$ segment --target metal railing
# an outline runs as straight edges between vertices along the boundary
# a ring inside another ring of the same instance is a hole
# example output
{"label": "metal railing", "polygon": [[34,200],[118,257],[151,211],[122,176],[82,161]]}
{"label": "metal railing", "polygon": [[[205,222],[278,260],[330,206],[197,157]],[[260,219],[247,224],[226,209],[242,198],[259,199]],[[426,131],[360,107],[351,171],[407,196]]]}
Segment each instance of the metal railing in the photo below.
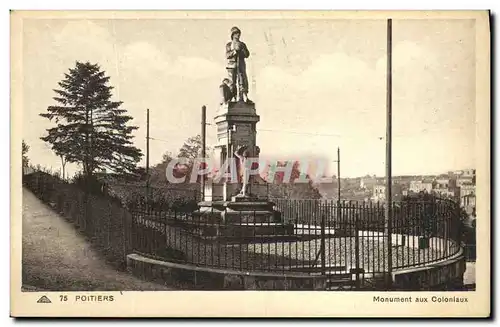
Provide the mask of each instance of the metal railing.
{"label": "metal railing", "polygon": [[258,211],[236,212],[226,213],[223,220],[217,210],[200,213],[180,212],[163,207],[135,208],[132,212],[132,246],[135,251],[148,256],[201,266],[248,271],[330,273],[343,273],[354,270],[366,273],[382,273],[387,271],[387,247],[392,246],[392,261],[393,269],[412,267],[442,260],[457,254],[460,249],[460,224],[457,205],[451,201],[439,200],[426,202],[403,202],[393,203],[393,229],[390,243],[384,231],[384,205],[378,204],[308,200],[275,200],[276,213]]}
{"label": "metal railing", "polygon": [[435,199],[424,201],[402,201],[393,203],[393,221],[390,241],[384,232],[385,220],[383,205],[363,202],[343,202],[319,200],[299,200],[279,199],[274,201],[274,207],[227,211],[221,216],[221,208],[208,210],[199,208],[194,199],[181,201],[140,202],[127,208],[117,199],[84,192],[74,185],[43,172],[38,172],[24,176],[23,182],[32,192],[71,221],[114,261],[124,262],[126,255],[132,251],[151,257],[200,266],[246,271],[287,272],[300,272],[314,274],[340,274],[355,271],[367,274],[387,272],[387,248],[392,247],[392,268],[399,269],[418,266],[450,258],[460,252],[463,233],[459,205],[449,200]]}
{"label": "metal railing", "polygon": [[[392,265],[393,269],[397,269],[411,267],[438,261],[454,256],[460,251],[462,228],[458,204],[450,200],[436,198],[428,201],[400,201],[392,203],[392,214],[393,218],[391,231]],[[285,220],[298,224],[308,219],[323,214],[327,217],[326,222],[327,228],[335,228],[337,236],[352,235],[360,245],[360,251],[355,255],[364,259],[362,268],[366,272],[382,272],[386,270],[387,258],[388,237],[385,233],[385,204],[377,203],[350,201],[339,201],[296,200],[276,200],[278,210],[282,211]]]}
{"label": "metal railing", "polygon": [[121,268],[125,268],[127,255],[131,250],[129,239],[132,218],[129,212],[122,204],[119,199],[109,196],[99,195],[84,191],[77,186],[48,173],[34,170],[23,177],[23,183],[34,195],[75,226],[78,231],[85,235],[90,242],[104,255],[109,262]]}

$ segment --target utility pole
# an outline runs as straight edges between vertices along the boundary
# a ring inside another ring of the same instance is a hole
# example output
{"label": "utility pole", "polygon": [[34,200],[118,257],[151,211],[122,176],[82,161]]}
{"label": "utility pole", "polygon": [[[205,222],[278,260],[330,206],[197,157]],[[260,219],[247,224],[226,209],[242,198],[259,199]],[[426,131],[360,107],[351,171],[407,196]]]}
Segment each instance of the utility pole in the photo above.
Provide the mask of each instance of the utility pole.
{"label": "utility pole", "polygon": [[[206,107],[204,104],[201,109],[201,137],[202,145],[201,152],[201,156],[205,161],[206,153]],[[205,197],[205,175],[201,176],[201,201],[204,201]],[[204,169],[206,167],[206,163],[203,160],[204,166],[205,164]]]}
{"label": "utility pole", "polygon": [[337,197],[338,197],[337,202],[337,221],[340,222],[341,220],[341,187],[340,168],[340,147],[338,147],[337,152],[337,160],[335,161],[333,161],[337,163],[337,184],[338,182],[337,189],[338,192]]}
{"label": "utility pole", "polygon": [[340,148],[338,147],[337,155],[337,159],[338,167],[337,171],[338,189],[338,200],[340,204],[341,196],[341,187],[340,170]]}
{"label": "utility pole", "polygon": [[147,177],[146,184],[146,202],[147,206],[149,203],[150,189],[149,191],[150,186],[150,182],[149,165],[149,139],[150,141],[149,132],[149,109],[147,109],[147,120],[146,139],[146,179]]}
{"label": "utility pole", "polygon": [[389,289],[392,285],[392,204],[392,128],[392,19],[388,19],[387,24],[387,76],[386,105],[387,109],[386,122],[386,195],[385,218],[385,234],[387,238],[387,255],[388,259],[387,274],[387,288]]}

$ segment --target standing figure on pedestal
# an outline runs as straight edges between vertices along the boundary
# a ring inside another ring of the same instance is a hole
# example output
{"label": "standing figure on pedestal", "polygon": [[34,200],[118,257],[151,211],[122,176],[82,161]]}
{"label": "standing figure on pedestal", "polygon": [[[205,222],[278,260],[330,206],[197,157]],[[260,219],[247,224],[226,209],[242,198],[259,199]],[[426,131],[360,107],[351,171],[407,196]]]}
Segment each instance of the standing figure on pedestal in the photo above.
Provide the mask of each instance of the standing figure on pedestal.
{"label": "standing figure on pedestal", "polygon": [[231,41],[226,44],[226,55],[227,63],[226,67],[230,81],[232,82],[232,94],[236,96],[237,93],[237,100],[247,102],[249,101],[247,94],[248,94],[248,80],[246,72],[246,66],[245,59],[249,57],[250,54],[246,44],[240,41],[241,32],[238,27],[233,27],[231,30]]}
{"label": "standing figure on pedestal", "polygon": [[250,154],[246,146],[239,146],[235,152],[235,156],[239,159],[239,176],[241,179],[242,187],[239,196],[248,196],[248,188],[250,181],[250,171],[251,167],[248,167],[247,161]]}

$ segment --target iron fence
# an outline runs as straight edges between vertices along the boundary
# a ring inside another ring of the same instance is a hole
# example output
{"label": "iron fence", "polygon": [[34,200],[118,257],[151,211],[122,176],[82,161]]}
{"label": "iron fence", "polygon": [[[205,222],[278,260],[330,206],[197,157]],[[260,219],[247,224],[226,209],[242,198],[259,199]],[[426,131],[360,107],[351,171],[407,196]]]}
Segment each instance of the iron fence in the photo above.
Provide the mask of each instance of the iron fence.
{"label": "iron fence", "polygon": [[274,213],[259,210],[243,212],[221,212],[214,209],[197,213],[179,211],[159,206],[146,209],[137,207],[132,210],[132,243],[134,251],[148,256],[201,266],[231,269],[246,271],[327,273],[332,274],[356,271],[365,274],[385,273],[388,269],[388,246],[392,247],[392,268],[397,269],[417,266],[443,260],[457,254],[460,249],[460,226],[458,205],[450,201],[438,199],[434,201],[393,203],[393,220],[391,237],[385,232],[384,206],[380,204],[310,200],[276,200]]}
{"label": "iron fence", "polygon": [[23,184],[38,198],[71,223],[80,232],[100,251],[109,262],[120,268],[125,268],[126,262],[126,255],[131,252],[130,239],[131,215],[118,199],[110,196],[98,195],[87,192],[72,184],[58,177],[42,171],[33,171],[23,177]]}
{"label": "iron fence", "polygon": [[[458,204],[450,200],[435,198],[427,201],[400,201],[392,203],[392,224],[390,240],[386,228],[385,205],[380,203],[371,203],[351,201],[319,201],[313,200],[305,201],[301,200],[297,201],[284,200],[276,201],[278,209],[284,213],[284,219],[298,224],[310,217],[314,217],[324,213],[327,218],[327,226],[333,226],[339,235],[353,235],[357,238],[360,245],[360,251],[359,256],[366,259],[364,266],[366,272],[377,272],[386,270],[388,243],[392,248],[392,267],[396,269],[416,266],[446,259],[457,254],[460,250],[462,229]],[[377,253],[376,249],[381,244],[384,251]],[[379,245],[374,245],[376,241]]]}
{"label": "iron fence", "polygon": [[424,201],[402,201],[392,203],[393,220],[390,238],[386,230],[384,205],[360,202],[345,202],[318,200],[300,200],[276,199],[273,206],[251,210],[227,210],[222,208],[201,209],[192,201],[160,201],[138,202],[126,209],[119,200],[85,193],[74,185],[45,173],[38,172],[24,176],[23,182],[36,195],[64,216],[85,234],[114,261],[123,263],[127,254],[132,251],[155,258],[205,267],[221,268],[244,271],[291,272],[335,275],[352,274],[374,275],[387,272],[389,245],[392,251],[391,261],[393,269],[413,267],[447,259],[459,253],[463,234],[459,205],[449,200],[435,199]]}
{"label": "iron fence", "polygon": [[475,225],[471,226],[465,226],[464,229],[463,237],[464,253],[466,260],[470,262],[475,262],[476,260],[476,229]]}

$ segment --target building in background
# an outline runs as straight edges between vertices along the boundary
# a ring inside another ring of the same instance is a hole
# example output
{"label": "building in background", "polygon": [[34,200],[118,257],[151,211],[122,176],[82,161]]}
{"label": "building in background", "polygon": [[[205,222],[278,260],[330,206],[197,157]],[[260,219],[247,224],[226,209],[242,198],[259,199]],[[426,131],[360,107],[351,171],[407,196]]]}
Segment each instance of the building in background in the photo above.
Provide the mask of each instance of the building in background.
{"label": "building in background", "polygon": [[469,216],[475,215],[476,201],[476,187],[475,183],[476,177],[476,169],[467,169],[462,171],[460,175],[457,176],[457,187],[459,191],[459,202],[461,207],[466,211]]}
{"label": "building in background", "polygon": [[[374,186],[372,195],[371,200],[374,202],[384,202],[386,199],[386,185],[384,184],[378,183],[378,184]],[[393,182],[392,189],[392,200],[394,201],[398,201],[402,200],[403,196],[403,189],[401,185],[394,183]]]}
{"label": "building in background", "polygon": [[473,194],[468,194],[462,197],[461,198],[461,207],[463,207],[467,214],[470,216],[475,214],[476,202],[476,195],[472,193]]}
{"label": "building in background", "polygon": [[450,178],[447,176],[438,176],[434,181],[434,189],[447,189],[451,186],[450,183]]}
{"label": "building in background", "polygon": [[368,175],[363,177],[362,177],[360,181],[360,188],[363,189],[368,190],[372,190],[373,188],[377,183],[377,179],[375,175],[373,176]]}
{"label": "building in background", "polygon": [[467,178],[472,177],[470,178],[475,177],[476,173],[476,170],[474,169],[465,169],[467,170],[463,170],[462,177]]}
{"label": "building in background", "polygon": [[456,173],[457,187],[462,187],[462,185],[467,184],[475,184],[476,170],[474,169],[468,169],[460,171],[460,173]]}
{"label": "building in background", "polygon": [[446,175],[439,175],[433,182],[433,186],[432,193],[439,197],[453,200],[458,202],[460,197],[459,189],[456,185],[456,179],[454,176]]}
{"label": "building in background", "polygon": [[476,185],[467,183],[468,184],[463,184],[460,188],[460,198],[461,198],[468,195],[475,194],[475,186]]}
{"label": "building in background", "polygon": [[411,193],[417,193],[424,192],[431,193],[433,189],[433,184],[432,180],[422,179],[424,180],[418,180],[412,181],[410,182],[409,191]]}
{"label": "building in background", "polygon": [[445,188],[436,188],[432,190],[432,193],[441,198],[448,199],[456,201],[459,199],[459,194],[458,190],[451,188],[452,189],[448,188],[444,189]]}

